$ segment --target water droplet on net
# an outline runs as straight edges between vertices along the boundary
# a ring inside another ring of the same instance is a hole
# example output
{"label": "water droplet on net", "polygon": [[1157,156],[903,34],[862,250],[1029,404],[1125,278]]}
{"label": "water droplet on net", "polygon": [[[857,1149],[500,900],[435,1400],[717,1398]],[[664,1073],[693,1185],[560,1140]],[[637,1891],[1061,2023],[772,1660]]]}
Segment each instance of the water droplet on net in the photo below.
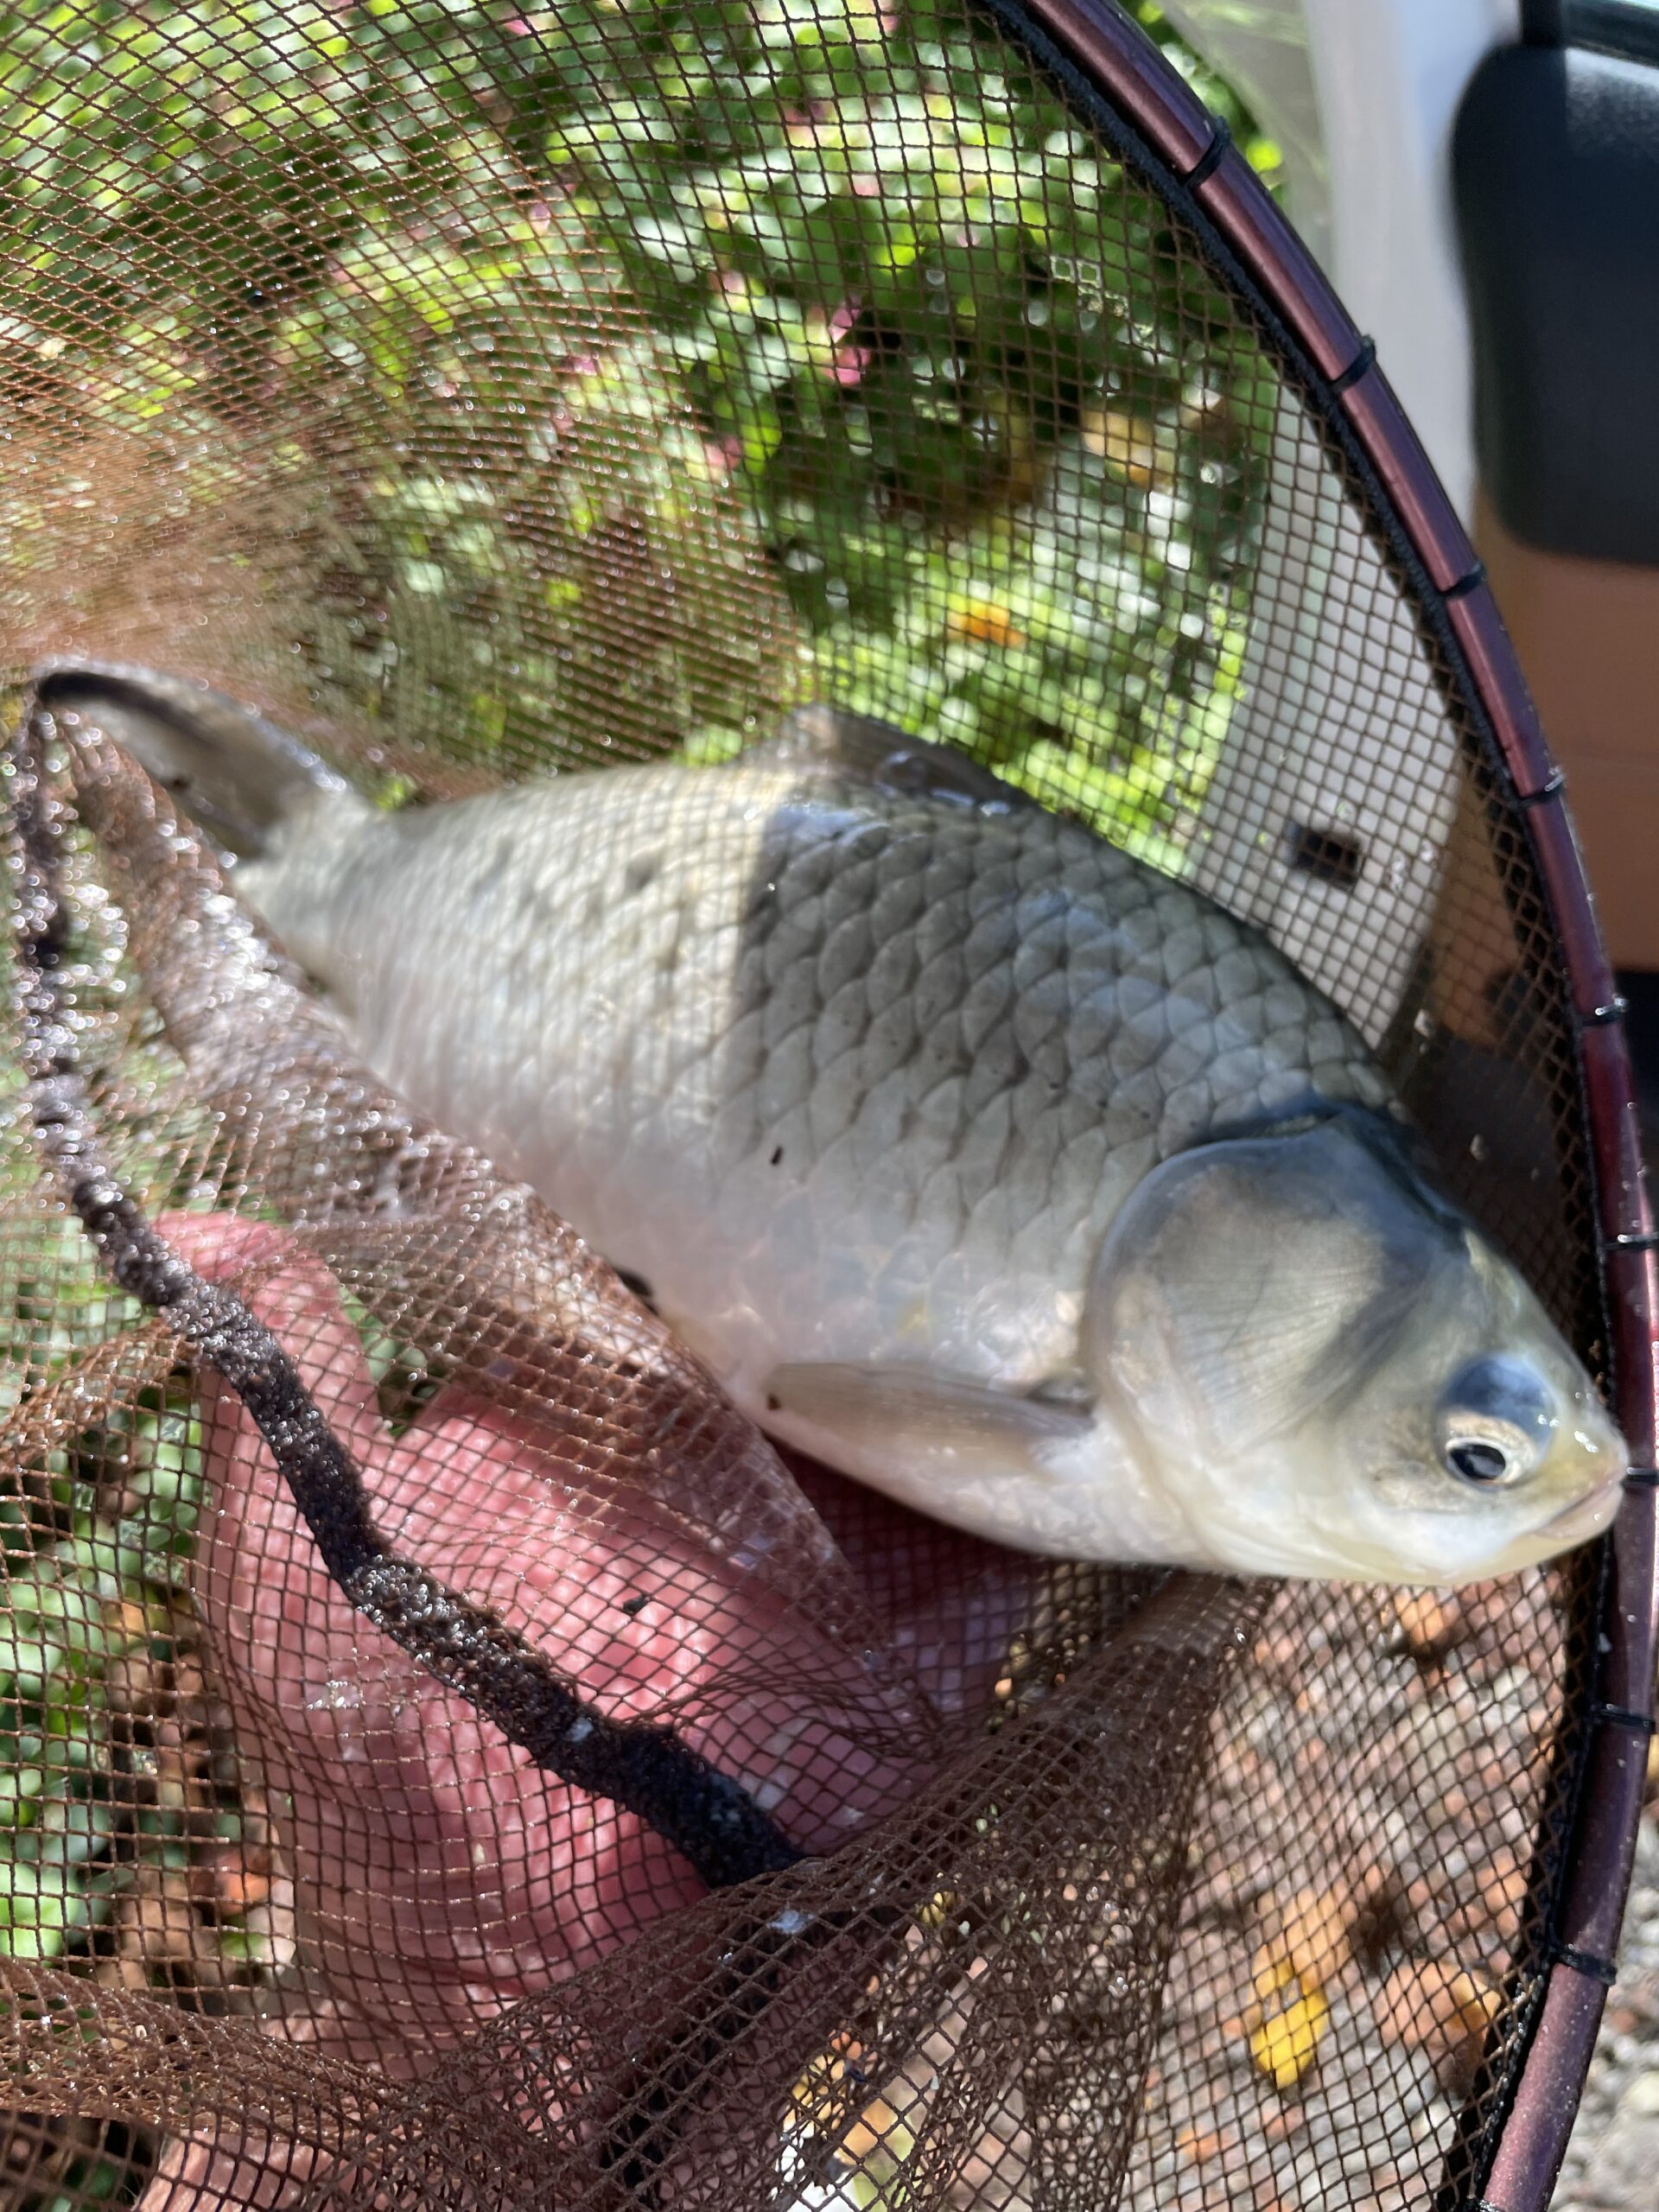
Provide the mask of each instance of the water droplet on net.
{"label": "water droplet on net", "polygon": [[335,1710],[340,1711],[361,1708],[364,1702],[362,1685],[346,1678],[331,1678],[324,1683],[319,1693],[305,1700],[306,1709],[313,1711]]}

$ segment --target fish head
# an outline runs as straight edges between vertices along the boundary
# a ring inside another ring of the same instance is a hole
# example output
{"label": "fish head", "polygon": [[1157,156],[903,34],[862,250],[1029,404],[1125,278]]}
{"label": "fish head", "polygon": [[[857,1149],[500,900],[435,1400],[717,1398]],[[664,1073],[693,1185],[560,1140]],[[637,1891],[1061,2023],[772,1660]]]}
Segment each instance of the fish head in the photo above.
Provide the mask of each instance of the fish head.
{"label": "fish head", "polygon": [[1158,1504],[1186,1526],[1191,1558],[1239,1572],[1452,1586],[1534,1564],[1595,1536],[1614,1516],[1627,1455],[1592,1381],[1518,1270],[1423,1178],[1389,1124],[1354,1112],[1284,1134],[1224,1139],[1171,1157],[1146,1177],[1111,1223],[1085,1306],[1083,1352],[1108,1421],[1124,1436]]}

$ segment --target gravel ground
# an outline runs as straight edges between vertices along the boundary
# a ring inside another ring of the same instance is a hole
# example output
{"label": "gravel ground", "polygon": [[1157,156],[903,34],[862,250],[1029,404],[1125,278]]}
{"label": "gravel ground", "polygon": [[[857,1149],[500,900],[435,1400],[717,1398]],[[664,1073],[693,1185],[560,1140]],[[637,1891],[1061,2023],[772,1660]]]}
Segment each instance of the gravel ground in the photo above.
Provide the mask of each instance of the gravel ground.
{"label": "gravel ground", "polygon": [[1356,1591],[1334,1606],[1327,1594],[1289,1585],[1274,1605],[1217,1724],[1217,1751],[1195,1822],[1198,1878],[1185,1907],[1149,2090],[1149,2122],[1132,2160],[1128,2212],[1293,2212],[1300,2204],[1345,2204],[1357,2212],[1410,2212],[1432,2198],[1522,1931],[1528,1847],[1550,1786],[1545,1756],[1560,1635],[1542,1578],[1447,1596]]}
{"label": "gravel ground", "polygon": [[[1550,2212],[1649,2212],[1659,2201],[1659,1748],[1649,1759],[1649,1795],[1620,1946],[1620,1977],[1610,1996],[1579,2116]],[[1650,1192],[1659,1192],[1659,976],[1621,975],[1618,986],[1632,1007],[1627,1036],[1636,1069]]]}
{"label": "gravel ground", "polygon": [[1553,2202],[1553,2212],[1650,2212],[1659,2199],[1659,1804],[1650,1804],[1642,1828],[1637,1860],[1620,1948],[1620,1977],[1610,1997],[1583,2104]]}
{"label": "gravel ground", "polygon": [[[1195,1873],[1148,2091],[1151,2122],[1132,2158],[1124,2212],[1290,2212],[1319,2202],[1362,2212],[1419,2212],[1432,2193],[1512,1949],[1545,1768],[1539,1758],[1558,1663],[1540,1581],[1437,1599],[1357,1592],[1344,1609],[1293,1586],[1274,1605],[1217,1724],[1218,1754],[1205,1783]],[[258,1807],[244,1805],[239,1840],[226,1841],[212,1783],[224,1725],[186,1648],[162,1680],[111,1678],[109,1696],[154,1790],[198,1815],[193,1864],[133,1882],[92,1970],[115,1986],[146,1988],[165,1980],[239,2010],[253,1959],[224,1953],[221,1915],[252,1936],[267,1966],[291,1953],[291,1900],[276,1893]],[[1656,1761],[1615,1988],[1554,2212],[1649,2212],[1659,2204],[1659,1758]],[[1030,2200],[1022,2110],[1006,2099],[959,2178],[954,2201],[974,2212],[1019,2212]],[[91,2155],[84,2134],[57,2123],[0,2132],[0,2208],[54,2202],[43,2186]],[[1081,2037],[1097,2034],[1118,1958],[1103,1929],[1096,1988],[1084,1972],[1070,1976],[1065,2005]],[[882,2212],[891,2200],[835,2188],[800,2204]]]}

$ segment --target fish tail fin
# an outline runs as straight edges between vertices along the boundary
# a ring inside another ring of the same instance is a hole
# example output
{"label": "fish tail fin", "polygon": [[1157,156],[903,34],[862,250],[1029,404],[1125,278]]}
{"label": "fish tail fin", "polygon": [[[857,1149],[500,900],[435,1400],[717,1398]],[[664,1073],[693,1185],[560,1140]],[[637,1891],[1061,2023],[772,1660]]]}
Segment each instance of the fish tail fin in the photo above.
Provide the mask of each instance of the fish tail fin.
{"label": "fish tail fin", "polygon": [[239,860],[264,856],[288,822],[324,803],[352,804],[351,788],[319,755],[264,715],[205,684],[134,664],[86,660],[47,663],[35,671],[35,696],[52,715],[77,715],[127,750],[219,848]]}

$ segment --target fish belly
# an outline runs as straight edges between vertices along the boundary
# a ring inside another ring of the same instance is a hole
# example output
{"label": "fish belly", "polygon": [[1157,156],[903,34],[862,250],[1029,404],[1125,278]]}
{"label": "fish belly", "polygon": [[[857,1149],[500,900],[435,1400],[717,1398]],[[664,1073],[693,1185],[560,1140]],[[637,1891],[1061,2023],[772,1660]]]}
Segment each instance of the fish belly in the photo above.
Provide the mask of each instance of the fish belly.
{"label": "fish belly", "polygon": [[906,1363],[1017,1390],[1073,1373],[1089,1272],[1111,1214],[1153,1164],[1222,1122],[1274,1110],[1310,1092],[1379,1105],[1383,1088],[1356,1033],[1269,946],[1202,898],[1055,817],[886,794],[741,764],[728,768],[625,767],[355,824],[248,874],[253,902],[337,1000],[367,1061],[414,1104],[532,1185],[613,1263],[644,1278],[664,1317],[763,1417],[766,1376],[786,1362]]}

